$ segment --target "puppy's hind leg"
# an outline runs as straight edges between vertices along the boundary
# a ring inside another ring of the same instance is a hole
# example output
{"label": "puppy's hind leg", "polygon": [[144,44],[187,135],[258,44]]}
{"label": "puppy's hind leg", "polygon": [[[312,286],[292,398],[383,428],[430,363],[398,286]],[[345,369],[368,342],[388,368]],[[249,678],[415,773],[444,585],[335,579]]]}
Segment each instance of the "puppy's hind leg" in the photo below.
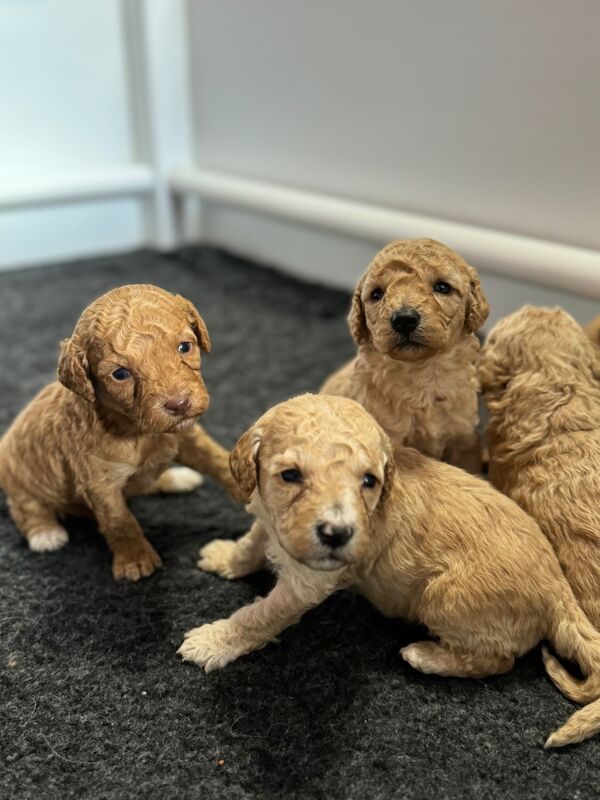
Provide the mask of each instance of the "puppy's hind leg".
{"label": "puppy's hind leg", "polygon": [[435,674],[448,677],[481,678],[506,672],[512,668],[514,663],[514,657],[495,654],[473,654],[459,651],[442,642],[426,641],[411,643],[400,650],[401,657],[414,668],[426,674]]}
{"label": "puppy's hind leg", "polygon": [[157,494],[166,494],[187,493],[192,491],[203,483],[203,476],[196,471],[188,467],[182,466],[167,468],[154,482],[146,493],[150,495]]}
{"label": "puppy's hind leg", "polygon": [[44,505],[32,496],[20,493],[8,495],[8,507],[14,522],[19,531],[27,541],[30,549],[35,552],[45,552],[56,551],[68,543],[68,534],[64,527],[59,524],[56,514],[51,508]]}
{"label": "puppy's hind leg", "polygon": [[261,522],[255,521],[250,530],[236,541],[220,539],[213,540],[202,548],[199,553],[200,557],[197,563],[198,568],[207,572],[213,572],[224,578],[232,580],[246,576],[262,569],[266,566],[266,556],[265,549],[267,533]]}

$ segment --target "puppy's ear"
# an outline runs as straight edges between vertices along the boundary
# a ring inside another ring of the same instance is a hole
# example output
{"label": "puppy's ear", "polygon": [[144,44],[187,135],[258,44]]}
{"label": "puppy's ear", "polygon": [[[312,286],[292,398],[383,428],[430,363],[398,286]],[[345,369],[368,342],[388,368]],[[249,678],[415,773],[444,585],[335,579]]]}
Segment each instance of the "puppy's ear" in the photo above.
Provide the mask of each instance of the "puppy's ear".
{"label": "puppy's ear", "polygon": [[354,292],[348,319],[350,330],[353,338],[358,346],[367,342],[369,338],[369,330],[367,326],[364,307],[361,295],[365,279],[364,275],[359,282]]}
{"label": "puppy's ear", "polygon": [[393,446],[390,439],[386,434],[382,432],[382,449],[385,458],[383,487],[379,502],[381,502],[390,495],[396,469],[394,458]]}
{"label": "puppy's ear", "polygon": [[240,437],[231,452],[229,458],[230,469],[233,476],[246,498],[249,499],[257,485],[258,475],[258,453],[262,437],[262,429],[254,425]]}
{"label": "puppy's ear", "polygon": [[481,389],[484,393],[498,388],[509,381],[511,377],[506,367],[501,364],[492,346],[486,344],[480,352],[476,363],[479,382]]}
{"label": "puppy's ear", "polygon": [[90,377],[89,363],[85,351],[72,339],[65,339],[61,343],[58,365],[58,379],[65,387],[89,401],[93,402],[95,398],[95,392]]}
{"label": "puppy's ear", "polygon": [[489,304],[483,292],[478,274],[475,269],[469,267],[468,273],[470,284],[469,294],[467,301],[464,330],[469,333],[474,333],[481,327],[488,317],[489,311]]}
{"label": "puppy's ear", "polygon": [[208,330],[204,321],[193,304],[186,299],[178,295],[177,296],[184,308],[188,316],[188,320],[193,330],[200,347],[205,353],[210,353],[211,349],[211,341],[209,335]]}

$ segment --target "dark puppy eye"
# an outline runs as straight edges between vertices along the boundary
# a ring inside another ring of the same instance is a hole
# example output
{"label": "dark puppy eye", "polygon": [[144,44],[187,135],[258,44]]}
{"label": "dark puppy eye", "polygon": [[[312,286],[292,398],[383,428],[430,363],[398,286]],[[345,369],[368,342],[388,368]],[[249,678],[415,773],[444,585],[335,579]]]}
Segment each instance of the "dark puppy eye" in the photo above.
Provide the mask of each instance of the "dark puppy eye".
{"label": "dark puppy eye", "polygon": [[371,473],[366,473],[362,479],[362,486],[365,488],[374,488],[377,482],[377,478]]}
{"label": "dark puppy eye", "polygon": [[437,281],[433,287],[433,291],[437,293],[448,295],[453,291],[453,287],[445,281]]}
{"label": "dark puppy eye", "polygon": [[131,374],[129,370],[121,366],[112,372],[112,376],[115,380],[119,381],[123,381],[130,377]]}
{"label": "dark puppy eye", "polygon": [[190,352],[192,348],[192,343],[190,342],[181,342],[178,346],[178,352],[184,354]]}
{"label": "dark puppy eye", "polygon": [[370,295],[370,299],[373,301],[379,301],[384,295],[384,290],[379,287],[375,287],[377,288],[373,289]]}
{"label": "dark puppy eye", "polygon": [[292,483],[297,483],[302,481],[302,475],[300,471],[296,469],[287,469],[280,473],[281,477],[285,482]]}

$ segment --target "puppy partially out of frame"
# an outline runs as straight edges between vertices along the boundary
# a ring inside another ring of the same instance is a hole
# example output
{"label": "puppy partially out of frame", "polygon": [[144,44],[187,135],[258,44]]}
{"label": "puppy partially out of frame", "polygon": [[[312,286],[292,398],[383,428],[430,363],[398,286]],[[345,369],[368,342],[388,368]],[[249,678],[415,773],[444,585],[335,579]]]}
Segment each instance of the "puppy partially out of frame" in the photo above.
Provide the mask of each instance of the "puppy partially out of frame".
{"label": "puppy partially out of frame", "polygon": [[[235,496],[239,492],[229,470],[228,454],[195,423],[208,406],[208,394],[200,373],[201,351],[210,351],[210,339],[204,322],[190,301],[150,285],[129,285],[109,292],[84,309],[71,338],[62,343],[58,372],[59,380],[44,388],[21,413],[0,441],[0,485],[7,495],[9,510],[17,527],[33,551],[55,550],[66,544],[69,536],[59,520],[67,514],[93,514],[112,552],[114,577],[135,580],[151,574],[162,562],[125,503],[128,496],[153,492],[190,491],[202,481],[196,470],[220,480]],[[175,460],[189,469],[167,469]]]}
{"label": "puppy partially out of frame", "polygon": [[594,625],[600,629],[600,350],[590,342],[576,321],[561,309],[526,307],[500,321],[491,332],[481,356],[480,374],[485,397],[490,413],[488,432],[490,480],[535,518],[553,546],[563,569],[579,602]]}
{"label": "puppy partially out of frame", "polygon": [[349,316],[350,329],[358,348],[357,357],[327,380],[322,389],[323,393],[348,397],[358,401],[372,414],[390,437],[394,447],[411,446],[437,459],[442,459],[475,473],[481,472],[481,447],[476,429],[478,423],[476,358],[480,344],[474,334],[486,320],[489,308],[476,271],[456,252],[433,239],[394,241],[377,254],[356,288]]}
{"label": "puppy partially out of frame", "polygon": [[[551,654],[544,653],[546,669],[557,686],[569,697],[588,704],[600,697],[600,637],[578,605],[552,549],[536,523],[512,501],[478,478],[407,448],[393,452],[389,438],[371,416],[356,402],[338,397],[305,395],[274,407],[241,437],[231,455],[231,469],[251,501],[248,507],[257,517],[252,529],[238,541],[214,540],[203,549],[201,567],[230,579],[246,575],[271,562],[279,578],[271,593],[225,618],[189,631],[178,653],[211,671],[265,645],[336,590],[353,586],[386,615],[425,624],[436,639],[414,643],[400,650],[403,658],[419,671],[447,676],[481,677],[509,671],[515,660],[547,637],[561,656],[577,660],[588,678],[575,681]],[[547,742],[547,746],[561,746],[584,739],[600,729],[600,700],[578,711]]]}
{"label": "puppy partially out of frame", "polygon": [[593,343],[600,346],[600,316],[599,316],[584,326],[584,330],[587,335]]}

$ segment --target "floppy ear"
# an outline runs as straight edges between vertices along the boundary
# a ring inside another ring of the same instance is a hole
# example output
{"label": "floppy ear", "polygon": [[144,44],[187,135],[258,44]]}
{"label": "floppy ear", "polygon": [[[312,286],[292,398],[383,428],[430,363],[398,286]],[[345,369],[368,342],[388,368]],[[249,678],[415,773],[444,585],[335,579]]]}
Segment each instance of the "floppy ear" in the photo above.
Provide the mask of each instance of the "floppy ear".
{"label": "floppy ear", "polygon": [[229,458],[230,470],[245,497],[249,499],[256,487],[258,478],[257,464],[258,460],[258,453],[263,432],[261,428],[254,425],[240,437],[231,452]]}
{"label": "floppy ear", "polygon": [[61,342],[60,354],[58,364],[58,379],[65,387],[89,401],[93,402],[95,398],[95,392],[90,378],[88,358],[82,348],[71,339],[66,339]]}
{"label": "floppy ear", "polygon": [[489,311],[489,304],[483,292],[478,274],[475,269],[469,266],[469,273],[470,287],[465,316],[465,331],[469,333],[474,333],[481,327],[488,317]]}
{"label": "floppy ear", "polygon": [[206,325],[204,321],[193,304],[186,299],[178,295],[178,298],[184,307],[189,319],[190,324],[194,332],[200,348],[206,353],[210,353],[211,349],[211,342]]}
{"label": "floppy ear", "polygon": [[387,498],[390,494],[396,469],[392,444],[388,436],[382,431],[382,450],[385,456],[384,474],[383,487],[379,502],[381,502]]}
{"label": "floppy ear", "polygon": [[370,334],[367,326],[363,302],[361,297],[365,276],[363,276],[359,282],[354,292],[348,319],[349,326],[353,338],[357,345],[365,344],[369,339]]}

